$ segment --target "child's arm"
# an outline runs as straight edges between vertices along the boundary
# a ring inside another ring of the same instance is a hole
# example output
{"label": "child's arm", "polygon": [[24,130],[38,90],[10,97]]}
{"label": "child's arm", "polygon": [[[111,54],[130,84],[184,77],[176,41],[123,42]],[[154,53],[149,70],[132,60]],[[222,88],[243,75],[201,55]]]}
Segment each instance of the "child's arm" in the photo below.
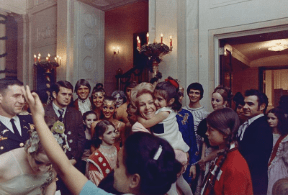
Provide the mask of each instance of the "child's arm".
{"label": "child's arm", "polygon": [[145,128],[149,128],[161,122],[166,119],[169,115],[169,112],[167,111],[162,111],[164,112],[160,112],[157,114],[152,118],[147,120],[141,117],[138,117],[138,122],[142,124]]}
{"label": "child's arm", "polygon": [[79,194],[85,184],[89,180],[72,165],[60,146],[57,142],[44,120],[44,109],[38,95],[30,92],[30,88],[27,86],[25,91],[23,91],[26,101],[29,105],[32,115],[34,123],[42,145],[47,155],[51,161],[55,169],[60,177],[61,177],[68,188],[73,194]]}

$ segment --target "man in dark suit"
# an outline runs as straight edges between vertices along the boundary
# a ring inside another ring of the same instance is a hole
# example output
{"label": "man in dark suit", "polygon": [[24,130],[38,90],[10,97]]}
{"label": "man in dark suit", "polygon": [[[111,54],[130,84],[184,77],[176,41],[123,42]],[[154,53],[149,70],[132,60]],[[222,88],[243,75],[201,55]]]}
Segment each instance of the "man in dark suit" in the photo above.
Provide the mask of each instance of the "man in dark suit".
{"label": "man in dark suit", "polygon": [[272,132],[269,126],[266,118],[264,114],[267,108],[268,102],[267,96],[263,93],[257,90],[252,89],[246,91],[244,100],[245,104],[243,108],[244,114],[248,120],[242,124],[239,128],[238,132],[239,150],[247,162],[250,170],[253,188],[254,194],[267,194],[268,176],[267,172],[268,168],[268,162],[270,155],[272,151],[273,143],[273,137]]}
{"label": "man in dark suit", "polygon": [[16,79],[9,79],[3,78],[5,79],[0,79],[0,155],[6,152],[16,148],[23,147],[26,141],[30,136],[28,132],[32,127],[29,126],[33,124],[31,115],[18,115],[22,110],[25,104],[22,88],[23,88],[23,83]]}
{"label": "man in dark suit", "polygon": [[81,80],[78,80],[75,86],[75,91],[78,97],[73,103],[74,107],[82,113],[82,115],[86,112],[92,110],[91,99],[88,97],[91,90],[91,87],[88,81],[84,79],[79,79]]}
{"label": "man in dark suit", "polygon": [[[85,139],[85,135],[82,116],[80,111],[78,111],[74,108],[68,106],[71,101],[73,91],[73,87],[71,83],[67,81],[59,81],[54,84],[51,88],[52,95],[54,99],[51,103],[46,106],[45,111],[45,120],[47,124],[51,129],[53,131],[55,131],[61,134],[65,137],[67,136],[66,143],[63,144],[64,146],[63,150],[66,151],[66,155],[70,160],[71,164],[75,165],[80,160],[84,149]],[[62,195],[65,194],[71,194],[62,182],[60,181],[58,186],[60,190]]]}

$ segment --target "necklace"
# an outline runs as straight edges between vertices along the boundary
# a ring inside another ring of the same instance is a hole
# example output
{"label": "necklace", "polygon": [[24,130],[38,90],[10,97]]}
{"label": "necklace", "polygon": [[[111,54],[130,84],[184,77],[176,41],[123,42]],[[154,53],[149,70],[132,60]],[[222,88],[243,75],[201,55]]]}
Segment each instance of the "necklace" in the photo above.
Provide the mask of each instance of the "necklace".
{"label": "necklace", "polygon": [[[100,148],[99,149],[104,156],[108,158],[111,158],[116,156],[117,155],[117,151],[116,147],[112,146],[114,145],[110,146],[106,146],[100,145]],[[109,150],[113,149],[115,150],[113,152],[111,151],[112,152],[111,154]],[[108,150],[107,152],[102,151],[104,150]],[[107,153],[108,152],[110,153]]]}

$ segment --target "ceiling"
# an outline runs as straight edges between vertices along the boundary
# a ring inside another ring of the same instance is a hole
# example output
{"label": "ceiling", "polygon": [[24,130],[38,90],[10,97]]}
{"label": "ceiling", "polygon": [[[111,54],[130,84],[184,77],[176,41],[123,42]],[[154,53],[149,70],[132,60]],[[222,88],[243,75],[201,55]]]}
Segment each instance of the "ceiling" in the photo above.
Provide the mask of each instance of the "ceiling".
{"label": "ceiling", "polygon": [[268,48],[274,46],[279,45],[281,42],[284,46],[288,48],[288,31],[278,31],[280,32],[267,33],[263,34],[253,35],[246,36],[233,38],[223,39],[220,41],[222,46],[226,45],[225,46],[228,50],[232,51],[232,56],[236,58],[245,64],[251,67],[266,66],[271,66],[288,65],[288,49],[281,51],[269,51]]}
{"label": "ceiling", "polygon": [[79,0],[81,1],[103,11],[107,11],[118,7],[123,6],[128,4],[137,2],[142,1],[149,1],[147,0]]}

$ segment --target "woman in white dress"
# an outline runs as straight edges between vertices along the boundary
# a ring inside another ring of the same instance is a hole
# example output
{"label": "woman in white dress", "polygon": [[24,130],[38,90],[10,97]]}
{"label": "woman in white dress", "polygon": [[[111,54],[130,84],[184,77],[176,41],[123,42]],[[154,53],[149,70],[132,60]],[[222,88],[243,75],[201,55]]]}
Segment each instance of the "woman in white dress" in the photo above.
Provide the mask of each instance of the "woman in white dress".
{"label": "woman in white dress", "polygon": [[[30,139],[26,141],[25,147],[12,150],[0,155],[0,194],[3,195],[43,195],[41,194],[50,195],[54,195],[56,190],[56,184],[55,180],[56,176],[56,172],[54,170],[50,161],[45,153],[43,148],[40,142],[37,132],[33,131],[31,134]],[[59,144],[62,144],[62,139],[58,135],[54,135]]]}

